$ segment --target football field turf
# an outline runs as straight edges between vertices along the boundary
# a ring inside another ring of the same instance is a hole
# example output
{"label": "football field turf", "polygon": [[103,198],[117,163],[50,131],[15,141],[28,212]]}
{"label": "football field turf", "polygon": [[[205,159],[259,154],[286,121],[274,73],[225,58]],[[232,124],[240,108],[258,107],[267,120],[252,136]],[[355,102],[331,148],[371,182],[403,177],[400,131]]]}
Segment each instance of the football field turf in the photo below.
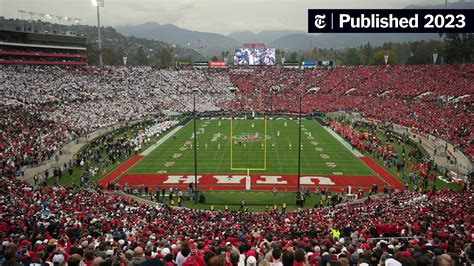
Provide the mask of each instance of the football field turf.
{"label": "football field turf", "polygon": [[134,186],[145,185],[152,189],[158,187],[187,189],[188,184],[197,181],[199,190],[206,191],[237,191],[241,190],[264,191],[277,190],[283,192],[295,191],[299,185],[313,190],[317,187],[326,188],[332,191],[343,191],[349,186],[367,191],[374,183],[381,189],[388,183],[395,188],[400,188],[404,185],[371,159],[353,151],[347,143],[338,139],[325,128],[312,119],[302,120],[302,134],[300,178],[298,180],[298,121],[289,119],[249,119],[225,119],[201,119],[197,121],[197,155],[198,161],[197,180],[194,175],[193,121],[170,131],[152,148],[142,152],[141,156],[134,156],[104,178],[101,182],[104,186],[109,182],[116,182],[122,185],[127,184]]}
{"label": "football field turf", "polygon": [[[197,120],[197,142],[198,174],[247,174],[247,168],[251,174],[268,174],[293,175],[297,174],[298,160],[298,120],[243,120],[217,119],[215,120]],[[374,172],[314,120],[302,120],[301,148],[301,175],[308,175],[375,176]],[[125,173],[129,174],[194,174],[193,124],[192,120],[166,141],[143,158]]]}

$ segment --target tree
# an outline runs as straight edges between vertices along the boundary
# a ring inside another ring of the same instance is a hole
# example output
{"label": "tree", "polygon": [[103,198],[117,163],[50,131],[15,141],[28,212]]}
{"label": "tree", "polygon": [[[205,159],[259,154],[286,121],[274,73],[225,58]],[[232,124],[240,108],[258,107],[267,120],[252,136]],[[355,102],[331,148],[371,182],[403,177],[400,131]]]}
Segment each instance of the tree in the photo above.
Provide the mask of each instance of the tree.
{"label": "tree", "polygon": [[212,62],[216,62],[220,60],[219,59],[218,57],[214,55],[211,59]]}
{"label": "tree", "polygon": [[408,61],[410,57],[411,52],[409,43],[396,43],[392,45],[392,50],[396,55],[398,64],[406,64]]}
{"label": "tree", "polygon": [[160,49],[157,55],[159,63],[159,65],[163,66],[167,66],[171,65],[173,59],[172,50],[172,49],[168,47],[164,47]]}
{"label": "tree", "polygon": [[444,34],[445,41],[444,58],[447,63],[468,63],[474,61],[474,33],[459,33],[461,34],[454,33]]}
{"label": "tree", "polygon": [[361,60],[363,64],[368,64],[371,57],[372,59],[374,52],[374,51],[369,41],[363,48],[363,53],[364,57],[363,60]]}
{"label": "tree", "polygon": [[136,60],[137,64],[140,65],[148,65],[148,60],[145,54],[145,52],[143,46],[140,46],[137,51]]}
{"label": "tree", "polygon": [[[443,45],[441,42],[437,41],[431,41],[427,42],[423,41],[418,41],[410,44],[410,51],[411,53],[407,61],[407,63],[412,64],[432,64],[433,60],[432,56],[434,52],[432,51],[437,50],[440,54],[443,49]],[[440,59],[438,58],[437,62],[439,63]]]}
{"label": "tree", "polygon": [[[372,65],[384,65],[385,63],[385,50],[380,49],[382,50],[377,51],[369,61],[369,64]],[[394,65],[398,63],[396,55],[393,51],[388,51],[388,64],[390,65]]]}
{"label": "tree", "polygon": [[292,52],[290,55],[290,60],[292,61],[296,61],[297,59],[297,53],[296,52]]}
{"label": "tree", "polygon": [[361,63],[359,53],[356,48],[350,48],[346,50],[343,59],[343,64],[346,65],[354,66],[355,65],[360,65]]}
{"label": "tree", "polygon": [[87,63],[90,65],[98,65],[99,63],[99,51],[97,47],[91,43],[87,43],[86,45],[87,49]]}
{"label": "tree", "polygon": [[123,65],[123,61],[122,57],[123,53],[124,53],[122,48],[113,49],[115,48],[113,47],[106,47],[102,49],[102,51],[104,64],[109,65],[115,65],[115,66],[119,65]]}
{"label": "tree", "polygon": [[117,47],[115,54],[117,59],[116,58],[117,62],[117,65],[123,65],[123,57],[127,55],[126,54],[122,46],[118,46],[120,47]]}

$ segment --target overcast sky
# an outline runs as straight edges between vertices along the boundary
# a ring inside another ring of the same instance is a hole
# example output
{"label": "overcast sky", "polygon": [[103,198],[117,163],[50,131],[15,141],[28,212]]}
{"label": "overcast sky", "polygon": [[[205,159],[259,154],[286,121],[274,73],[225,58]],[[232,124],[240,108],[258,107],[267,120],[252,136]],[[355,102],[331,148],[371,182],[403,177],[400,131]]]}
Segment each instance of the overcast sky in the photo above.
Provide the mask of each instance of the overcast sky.
{"label": "overcast sky", "polygon": [[[307,31],[307,9],[312,8],[402,8],[411,4],[423,5],[430,4],[444,4],[444,0],[105,0],[105,6],[101,11],[101,21],[103,26],[112,26],[128,24],[140,24],[151,21],[163,24],[171,23],[186,29],[226,34],[236,31],[249,30],[255,32],[278,29]],[[82,24],[96,24],[96,10],[91,4],[91,0],[0,0],[0,16],[19,18],[18,10],[23,10],[78,18],[82,19]],[[448,0],[453,2],[458,0]]]}

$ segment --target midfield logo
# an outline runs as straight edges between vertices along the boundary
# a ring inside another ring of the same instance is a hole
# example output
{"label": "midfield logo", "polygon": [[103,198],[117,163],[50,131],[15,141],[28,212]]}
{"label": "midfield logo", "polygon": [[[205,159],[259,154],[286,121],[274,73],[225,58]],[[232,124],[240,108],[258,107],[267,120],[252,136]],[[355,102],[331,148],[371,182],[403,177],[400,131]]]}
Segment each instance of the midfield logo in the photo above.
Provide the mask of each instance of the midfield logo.
{"label": "midfield logo", "polygon": [[244,133],[237,135],[233,136],[233,139],[239,141],[244,141],[251,142],[258,141],[262,141],[264,140],[264,136],[267,140],[271,139],[271,137],[267,135],[262,135],[257,133],[256,134],[252,133]]}

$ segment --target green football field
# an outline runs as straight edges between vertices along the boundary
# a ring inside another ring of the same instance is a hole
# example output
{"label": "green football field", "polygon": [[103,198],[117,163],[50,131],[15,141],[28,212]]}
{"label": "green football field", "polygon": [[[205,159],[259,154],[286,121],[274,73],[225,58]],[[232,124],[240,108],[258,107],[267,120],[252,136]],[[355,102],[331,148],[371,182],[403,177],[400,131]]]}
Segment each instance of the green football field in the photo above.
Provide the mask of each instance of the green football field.
{"label": "green football field", "polygon": [[[197,121],[198,169],[198,174],[246,174],[248,168],[251,174],[297,174],[298,160],[298,120],[271,120],[257,119],[253,120],[233,119],[202,119]],[[302,122],[302,129],[301,174],[314,175],[374,176],[373,172],[351,152],[314,120],[304,120]],[[194,174],[193,125],[193,121],[190,121],[169,138],[153,150],[125,173],[129,174]]]}

